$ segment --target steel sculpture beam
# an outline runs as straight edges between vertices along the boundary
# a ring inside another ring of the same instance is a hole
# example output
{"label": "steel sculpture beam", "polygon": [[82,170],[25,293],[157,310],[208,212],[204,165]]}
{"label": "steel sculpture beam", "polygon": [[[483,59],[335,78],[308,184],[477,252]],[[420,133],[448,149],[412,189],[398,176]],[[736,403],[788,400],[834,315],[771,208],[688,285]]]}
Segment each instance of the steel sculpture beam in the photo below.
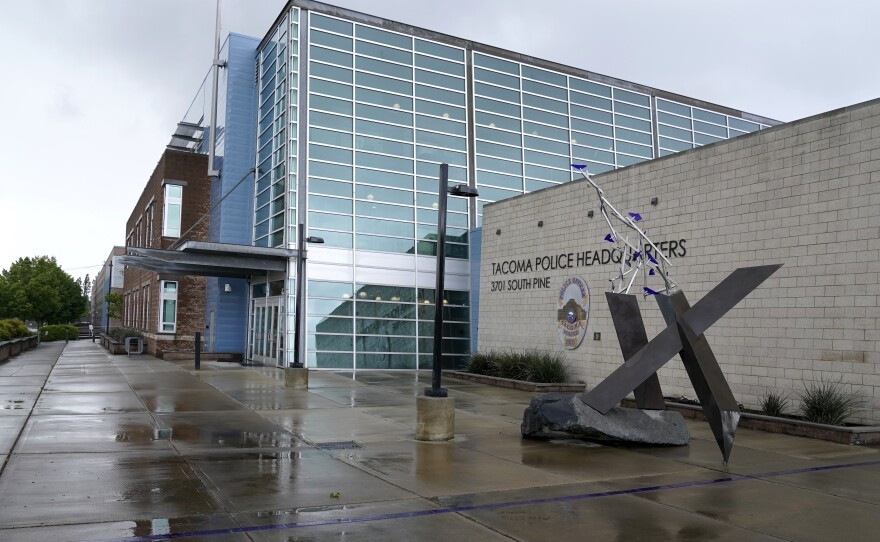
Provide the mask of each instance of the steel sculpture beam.
{"label": "steel sculpture beam", "polygon": [[[637,299],[635,295],[606,292],[606,296],[618,339],[624,359],[627,360],[648,344],[648,340]],[[635,396],[637,409],[665,410],[665,404],[657,373],[653,373],[633,390]]]}
{"label": "steel sculpture beam", "polygon": [[[631,296],[607,295],[626,362],[593,389],[580,395],[583,402],[603,414],[619,403],[624,397],[647,381],[676,354],[680,355],[694,387],[726,462],[729,457],[739,416],[739,408],[703,333],[726,313],[780,268],[781,264],[736,269],[691,308],[682,292],[656,295],[668,326],[653,339],[633,353],[629,354],[641,340],[638,328],[644,329],[639,312],[637,320],[633,315]],[[619,329],[625,329],[622,337]]]}

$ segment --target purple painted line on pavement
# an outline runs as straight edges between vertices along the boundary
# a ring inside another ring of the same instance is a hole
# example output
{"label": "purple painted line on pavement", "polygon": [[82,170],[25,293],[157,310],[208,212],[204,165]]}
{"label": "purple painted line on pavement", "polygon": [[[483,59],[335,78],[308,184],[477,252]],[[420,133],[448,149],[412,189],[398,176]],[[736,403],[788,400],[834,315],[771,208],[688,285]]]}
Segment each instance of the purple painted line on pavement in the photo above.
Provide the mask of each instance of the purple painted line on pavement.
{"label": "purple painted line on pavement", "polygon": [[252,532],[295,529],[310,527],[364,523],[444,514],[468,512],[594,499],[622,495],[632,495],[651,492],[728,483],[737,481],[754,480],[807,473],[880,465],[880,460],[866,462],[839,464],[788,470],[774,471],[750,475],[737,475],[707,480],[684,482],[590,493],[537,499],[452,507],[369,516],[296,522],[279,524],[204,530],[87,541],[80,542],[151,542],[159,540],[170,540],[189,537],[247,533]]}

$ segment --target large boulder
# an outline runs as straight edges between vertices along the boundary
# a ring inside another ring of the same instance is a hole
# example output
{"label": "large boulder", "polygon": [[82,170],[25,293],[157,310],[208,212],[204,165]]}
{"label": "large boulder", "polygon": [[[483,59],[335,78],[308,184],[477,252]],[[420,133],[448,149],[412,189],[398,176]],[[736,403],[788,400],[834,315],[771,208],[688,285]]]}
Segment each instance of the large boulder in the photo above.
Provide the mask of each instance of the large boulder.
{"label": "large boulder", "polygon": [[679,413],[666,410],[646,410],[618,407],[613,408],[603,415],[580,400],[578,394],[566,393],[547,393],[533,398],[529,407],[525,410],[521,427],[522,436],[530,438],[557,437],[561,434],[582,438],[621,441],[649,444],[672,445],[684,445],[689,442],[690,436],[683,417]]}

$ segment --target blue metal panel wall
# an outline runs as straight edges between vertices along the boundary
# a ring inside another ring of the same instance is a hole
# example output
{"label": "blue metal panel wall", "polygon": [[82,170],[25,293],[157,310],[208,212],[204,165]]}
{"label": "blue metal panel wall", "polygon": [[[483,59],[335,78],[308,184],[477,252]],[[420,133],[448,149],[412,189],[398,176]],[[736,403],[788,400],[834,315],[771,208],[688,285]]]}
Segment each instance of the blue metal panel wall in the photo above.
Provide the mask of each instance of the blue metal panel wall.
{"label": "blue metal panel wall", "polygon": [[477,228],[469,231],[470,271],[470,306],[471,324],[470,328],[471,338],[471,352],[477,352],[478,346],[479,312],[480,288],[480,272],[481,258],[482,236],[482,228]]}
{"label": "blue metal panel wall", "polygon": [[[220,55],[228,62],[221,74],[218,104],[217,149],[217,167],[221,172],[220,179],[212,185],[212,210],[209,237],[212,242],[248,245],[252,244],[253,179],[249,172],[255,164],[256,92],[254,79],[256,47],[259,43],[258,39],[231,33]],[[208,278],[205,319],[209,322],[211,311],[215,311],[214,350],[220,352],[244,352],[246,335],[247,303],[247,282],[240,279]],[[227,294],[224,290],[225,284],[230,284],[232,291]],[[205,330],[208,337],[211,331]]]}

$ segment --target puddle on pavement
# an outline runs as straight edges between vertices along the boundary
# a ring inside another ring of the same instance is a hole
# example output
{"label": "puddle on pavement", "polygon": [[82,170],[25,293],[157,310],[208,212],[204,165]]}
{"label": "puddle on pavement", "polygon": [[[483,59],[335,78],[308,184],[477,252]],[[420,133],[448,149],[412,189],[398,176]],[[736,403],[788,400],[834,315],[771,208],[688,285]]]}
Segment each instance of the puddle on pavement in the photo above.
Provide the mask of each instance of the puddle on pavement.
{"label": "puddle on pavement", "polygon": [[26,408],[24,400],[7,400],[0,402],[0,410],[22,410]]}

